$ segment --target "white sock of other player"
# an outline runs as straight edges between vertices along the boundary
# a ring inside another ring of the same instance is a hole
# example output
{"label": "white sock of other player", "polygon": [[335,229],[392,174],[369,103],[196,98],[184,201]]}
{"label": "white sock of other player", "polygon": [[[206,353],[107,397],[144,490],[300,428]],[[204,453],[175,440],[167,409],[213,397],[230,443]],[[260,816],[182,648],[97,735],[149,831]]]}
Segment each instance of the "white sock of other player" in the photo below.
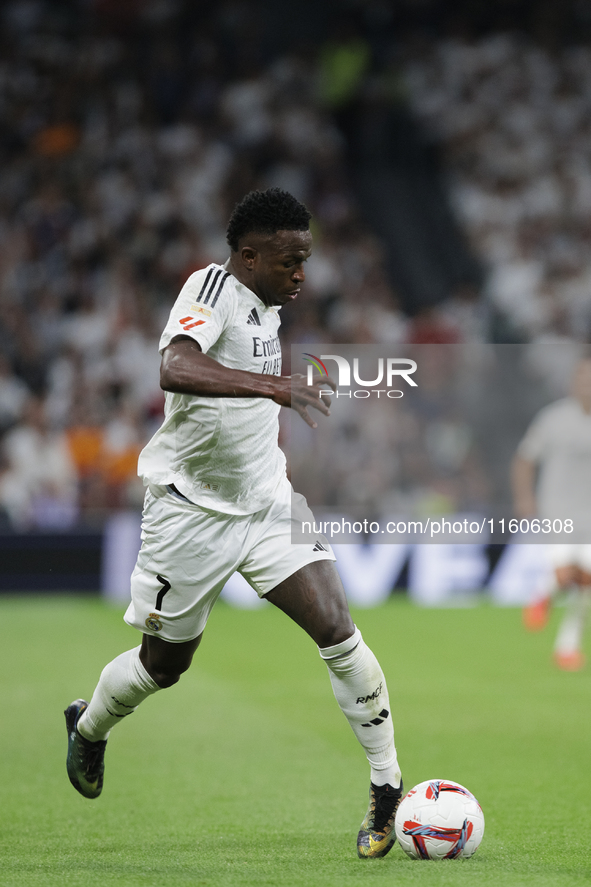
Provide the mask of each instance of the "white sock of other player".
{"label": "white sock of other player", "polygon": [[118,656],[104,668],[89,705],[80,717],[77,727],[82,736],[91,741],[103,740],[107,738],[112,727],[134,711],[145,698],[161,689],[147,672],[139,658],[140,646]]}
{"label": "white sock of other player", "polygon": [[361,632],[357,628],[352,636],[340,644],[326,648],[319,648],[320,655],[326,661],[335,697],[358,740],[364,749],[371,768],[371,781],[376,785],[389,784],[397,788],[400,784],[401,774],[397,759],[389,700],[385,677],[375,656],[362,639]]}
{"label": "white sock of other player", "polygon": [[560,625],[554,647],[555,652],[561,654],[569,654],[581,651],[584,629],[591,599],[591,589],[584,587],[574,587],[569,591],[566,606],[566,612]]}

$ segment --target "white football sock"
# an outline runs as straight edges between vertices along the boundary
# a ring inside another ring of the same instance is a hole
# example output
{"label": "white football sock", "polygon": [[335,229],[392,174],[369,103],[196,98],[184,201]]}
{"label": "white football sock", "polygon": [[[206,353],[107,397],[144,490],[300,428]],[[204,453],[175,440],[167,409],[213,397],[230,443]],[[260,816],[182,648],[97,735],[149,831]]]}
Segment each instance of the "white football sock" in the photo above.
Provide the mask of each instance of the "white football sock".
{"label": "white football sock", "polygon": [[88,707],[80,717],[77,726],[82,736],[91,741],[103,740],[107,738],[112,727],[125,717],[133,712],[143,700],[161,688],[152,679],[140,661],[139,654],[141,648],[139,646],[118,656],[103,669],[97,686]]}
{"label": "white football sock", "polygon": [[555,652],[561,654],[568,654],[580,652],[582,646],[583,634],[591,597],[589,588],[581,588],[577,586],[571,589],[568,596],[566,606],[566,612],[560,625],[554,647]]}
{"label": "white football sock", "polygon": [[338,703],[365,752],[371,767],[371,781],[376,785],[391,784],[394,788],[399,786],[401,777],[394,741],[394,733],[387,688],[385,678],[377,659],[364,642],[359,629],[355,628],[354,634],[341,644],[318,650],[327,665],[333,690]]}

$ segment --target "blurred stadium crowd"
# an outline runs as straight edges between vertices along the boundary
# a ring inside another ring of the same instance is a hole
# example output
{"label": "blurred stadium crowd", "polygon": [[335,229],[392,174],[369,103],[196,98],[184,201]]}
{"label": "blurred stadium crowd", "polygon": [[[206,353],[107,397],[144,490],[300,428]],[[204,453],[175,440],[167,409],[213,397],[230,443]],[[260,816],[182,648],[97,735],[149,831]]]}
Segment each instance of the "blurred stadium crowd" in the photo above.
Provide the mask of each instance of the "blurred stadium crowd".
{"label": "blurred stadium crowd", "polygon": [[585,44],[551,50],[515,34],[498,33],[473,41],[450,39],[430,45],[409,62],[405,72],[412,106],[424,124],[445,146],[453,203],[475,250],[490,269],[485,292],[507,316],[520,339],[588,340],[591,329],[591,157],[588,150],[591,136],[591,47]]}
{"label": "blurred stadium crowd", "polygon": [[[426,26],[429,10],[440,14],[442,3],[404,1],[406,32],[390,3],[373,0],[332,3],[331,23],[314,39],[309,35],[292,48],[263,26],[273,4],[232,0],[211,4],[161,0],[12,1],[2,5],[0,43],[0,507],[3,522],[15,528],[66,528],[80,521],[100,521],[108,510],[139,505],[143,493],[135,474],[138,451],[159,422],[164,399],[158,385],[158,337],[179,287],[194,269],[226,258],[225,224],[235,202],[252,188],[282,187],[304,200],[314,214],[315,253],[310,261],[305,294],[283,318],[284,343],[432,343],[491,340],[490,311],[502,313],[515,341],[588,340],[589,330],[591,166],[586,145],[591,129],[591,52],[586,46],[547,47],[533,35],[517,34],[492,20],[485,35],[466,33],[463,24]],[[387,102],[407,102],[426,136],[439,145],[451,200],[473,251],[486,268],[481,292],[457,293],[414,317],[388,277],[383,246],[362,219],[348,169],[346,108],[378,89]]]}

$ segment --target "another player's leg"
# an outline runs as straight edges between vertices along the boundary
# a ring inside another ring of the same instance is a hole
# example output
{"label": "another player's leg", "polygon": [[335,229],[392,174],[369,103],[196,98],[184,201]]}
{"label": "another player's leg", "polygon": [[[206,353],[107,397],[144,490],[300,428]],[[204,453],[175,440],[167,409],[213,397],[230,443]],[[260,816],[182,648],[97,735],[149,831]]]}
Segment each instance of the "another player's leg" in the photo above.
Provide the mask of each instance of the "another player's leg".
{"label": "another player's leg", "polygon": [[578,559],[591,556],[591,550],[585,554],[585,546],[574,544],[551,544],[542,548],[547,557],[549,569],[533,599],[523,610],[523,624],[530,631],[540,631],[547,625],[552,607],[557,597],[562,594],[577,587],[579,572]]}
{"label": "another player's leg", "polygon": [[[535,632],[540,631],[547,625],[554,600],[559,592],[571,581],[564,574],[565,567],[549,570],[536,592],[532,600],[523,608],[522,615],[524,627],[529,631]],[[553,557],[556,545],[551,550]]]}
{"label": "another player's leg", "polygon": [[529,631],[535,632],[540,631],[545,627],[548,622],[551,608],[556,588],[553,583],[553,588],[545,589],[543,593],[538,596],[523,608],[522,614],[524,627]]}
{"label": "another player's leg", "polygon": [[560,624],[554,646],[554,660],[557,666],[563,670],[570,671],[579,671],[585,664],[585,658],[582,648],[584,630],[591,599],[591,575],[577,567],[576,572],[576,584],[571,586],[566,603],[566,612]]}
{"label": "another player's leg", "polygon": [[333,563],[327,560],[309,564],[299,570],[265,596],[287,614],[312,637],[327,665],[333,690],[338,703],[365,752],[371,768],[370,804],[358,836],[357,848],[360,858],[377,858],[385,855],[395,842],[394,817],[403,792],[400,769],[397,760],[390,706],[385,677],[375,656],[364,642],[360,632],[352,622],[342,584]]}
{"label": "another player's leg", "polygon": [[118,656],[104,668],[90,703],[80,699],[70,704],[65,712],[68,740],[67,769],[71,784],[86,798],[97,798],[102,791],[106,742],[112,728],[135,711],[142,701],[159,690],[173,685],[188,668],[202,635],[192,641],[176,644],[166,642],[156,637],[144,635],[142,645]]}

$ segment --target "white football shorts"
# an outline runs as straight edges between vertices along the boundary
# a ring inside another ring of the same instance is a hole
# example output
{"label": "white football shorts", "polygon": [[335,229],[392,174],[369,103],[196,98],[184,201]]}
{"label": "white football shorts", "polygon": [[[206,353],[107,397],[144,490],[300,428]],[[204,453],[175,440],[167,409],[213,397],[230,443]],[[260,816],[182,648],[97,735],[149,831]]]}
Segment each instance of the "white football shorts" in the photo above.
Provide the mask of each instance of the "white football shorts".
{"label": "white football shorts", "polygon": [[286,477],[279,486],[273,502],[262,510],[250,515],[229,515],[204,509],[170,492],[166,486],[150,485],[146,492],[142,524],[142,546],[131,579],[131,602],[124,616],[126,622],[144,633],[175,643],[189,641],[202,633],[212,608],[229,577],[236,571],[240,572],[261,598],[302,567],[316,561],[337,559],[325,537],[320,536],[315,544],[291,544],[292,495],[294,514],[298,520],[314,520],[304,496],[294,493]]}
{"label": "white football shorts", "polygon": [[576,566],[588,573],[591,573],[591,545],[578,543],[563,543],[559,544],[553,544],[548,546],[548,557],[551,567],[555,569],[566,566]]}

